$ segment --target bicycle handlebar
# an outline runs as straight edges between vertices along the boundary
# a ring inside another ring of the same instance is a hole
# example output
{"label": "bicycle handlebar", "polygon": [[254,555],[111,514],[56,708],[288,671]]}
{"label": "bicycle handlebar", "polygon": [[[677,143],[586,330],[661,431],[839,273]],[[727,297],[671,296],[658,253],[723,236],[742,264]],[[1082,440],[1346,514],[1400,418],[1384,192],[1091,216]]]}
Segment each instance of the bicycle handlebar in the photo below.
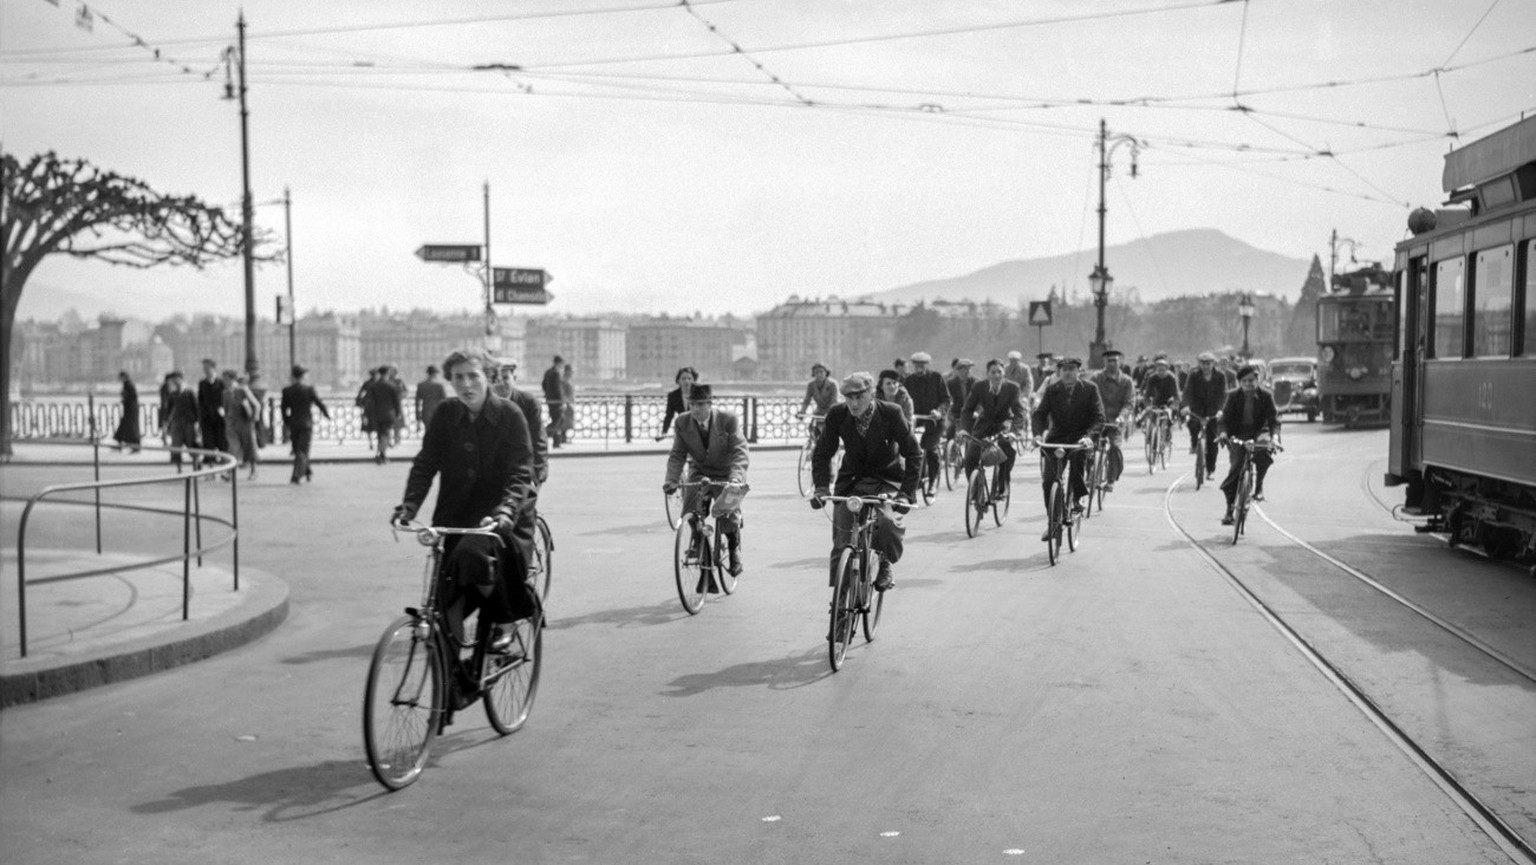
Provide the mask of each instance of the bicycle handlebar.
{"label": "bicycle handlebar", "polygon": [[502,537],[495,531],[493,526],[459,527],[432,526],[407,520],[392,519],[390,525],[392,530],[414,533],[423,545],[435,545],[442,537],[462,535],[476,535],[494,538],[498,544],[504,544]]}

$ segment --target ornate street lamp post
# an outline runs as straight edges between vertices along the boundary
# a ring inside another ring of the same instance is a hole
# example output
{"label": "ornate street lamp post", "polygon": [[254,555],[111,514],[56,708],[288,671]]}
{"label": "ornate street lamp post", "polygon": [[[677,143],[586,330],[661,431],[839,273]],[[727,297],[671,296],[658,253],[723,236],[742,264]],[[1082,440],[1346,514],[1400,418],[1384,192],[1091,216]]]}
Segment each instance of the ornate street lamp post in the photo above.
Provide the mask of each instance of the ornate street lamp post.
{"label": "ornate street lamp post", "polygon": [[1105,309],[1108,303],[1108,292],[1113,280],[1105,265],[1105,218],[1107,210],[1105,199],[1105,188],[1110,168],[1110,158],[1116,148],[1123,144],[1129,144],[1131,152],[1131,177],[1136,177],[1138,172],[1137,157],[1144,143],[1127,134],[1108,135],[1106,120],[1102,119],[1098,141],[1099,160],[1098,259],[1094,271],[1089,277],[1094,296],[1096,311],[1096,326],[1094,339],[1090,346],[1089,357],[1090,368],[1102,368],[1102,354],[1110,346],[1106,336],[1105,321]]}
{"label": "ornate street lamp post", "polygon": [[1245,361],[1250,359],[1249,330],[1251,320],[1255,313],[1255,308],[1251,294],[1245,294],[1240,297],[1239,312],[1243,325],[1243,333],[1242,356]]}

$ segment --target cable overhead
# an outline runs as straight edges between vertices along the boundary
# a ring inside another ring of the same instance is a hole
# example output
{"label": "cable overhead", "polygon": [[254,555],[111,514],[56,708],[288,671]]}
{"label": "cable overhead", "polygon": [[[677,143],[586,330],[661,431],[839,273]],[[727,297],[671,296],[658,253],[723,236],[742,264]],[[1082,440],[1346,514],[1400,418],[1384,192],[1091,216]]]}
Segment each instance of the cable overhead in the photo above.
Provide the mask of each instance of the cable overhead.
{"label": "cable overhead", "polygon": [[804,96],[769,70],[759,61],[712,23],[703,17],[694,7],[690,0],[681,0],[681,5],[689,14],[709,31],[732,47],[734,52],[745,59],[761,72],[773,83],[782,88],[798,101],[809,107],[814,107],[815,103]]}

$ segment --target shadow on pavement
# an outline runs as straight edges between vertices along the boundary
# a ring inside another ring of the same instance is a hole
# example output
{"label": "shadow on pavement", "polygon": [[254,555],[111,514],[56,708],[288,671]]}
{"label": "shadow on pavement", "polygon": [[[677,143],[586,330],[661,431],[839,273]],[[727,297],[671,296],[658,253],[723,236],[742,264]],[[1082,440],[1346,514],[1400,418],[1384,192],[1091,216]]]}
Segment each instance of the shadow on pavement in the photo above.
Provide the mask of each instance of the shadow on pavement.
{"label": "shadow on pavement", "polygon": [[248,810],[264,809],[263,820],[270,822],[282,822],[315,816],[344,809],[386,794],[373,778],[362,759],[352,760],[329,760],[315,765],[284,768],[225,783],[191,787],[172,792],[164,799],[132,806],[131,811],[140,814],[162,814],[215,803],[230,803]]}
{"label": "shadow on pavement", "polygon": [[776,690],[798,687],[818,681],[831,675],[824,650],[812,650],[800,655],[769,661],[751,662],[733,665],[716,672],[683,675],[667,683],[672,690],[660,692],[664,697],[690,697],[721,687],[765,687]]}
{"label": "shadow on pavement", "polygon": [[577,533],[581,537],[612,535],[624,535],[628,536],[647,535],[658,535],[669,536],[673,535],[675,530],[668,528],[664,519],[659,514],[656,520],[636,525],[612,527]]}
{"label": "shadow on pavement", "polygon": [[[964,573],[976,571],[1042,571],[1048,569],[1050,563],[1042,542],[1040,552],[1036,555],[1006,558],[955,565],[948,570],[952,573]],[[903,581],[901,585],[917,584],[915,580],[910,583]],[[1063,547],[1063,555],[1067,554],[1065,547]]]}
{"label": "shadow on pavement", "polygon": [[360,658],[370,658],[375,648],[375,643],[369,643],[356,646],[341,648],[321,650],[315,650],[299,655],[283,658],[282,663],[292,665],[305,664],[333,660]]}
{"label": "shadow on pavement", "polygon": [[564,630],[584,625],[607,624],[623,627],[630,626],[649,626],[666,624],[676,620],[690,618],[677,601],[673,600],[647,607],[631,607],[597,611],[586,615],[571,617],[550,617],[546,626],[548,630]]}

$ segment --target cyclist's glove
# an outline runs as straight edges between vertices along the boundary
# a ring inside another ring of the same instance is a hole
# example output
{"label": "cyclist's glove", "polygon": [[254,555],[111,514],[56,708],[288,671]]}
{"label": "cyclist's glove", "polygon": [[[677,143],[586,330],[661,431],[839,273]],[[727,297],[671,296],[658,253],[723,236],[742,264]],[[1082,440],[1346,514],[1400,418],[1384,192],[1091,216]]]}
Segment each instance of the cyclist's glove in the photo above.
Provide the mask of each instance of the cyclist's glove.
{"label": "cyclist's glove", "polygon": [[668,482],[663,484],[663,490],[665,495],[671,495],[679,489],[677,484]]}
{"label": "cyclist's glove", "polygon": [[907,514],[913,505],[913,499],[905,494],[901,494],[892,502],[892,509],[898,514]]}
{"label": "cyclist's glove", "polygon": [[391,518],[391,523],[404,523],[413,520],[417,512],[417,507],[408,503],[401,503],[393,510]]}
{"label": "cyclist's glove", "polygon": [[816,489],[813,493],[810,499],[810,506],[814,509],[822,509],[826,503],[823,498],[830,494],[828,490],[822,489]]}

